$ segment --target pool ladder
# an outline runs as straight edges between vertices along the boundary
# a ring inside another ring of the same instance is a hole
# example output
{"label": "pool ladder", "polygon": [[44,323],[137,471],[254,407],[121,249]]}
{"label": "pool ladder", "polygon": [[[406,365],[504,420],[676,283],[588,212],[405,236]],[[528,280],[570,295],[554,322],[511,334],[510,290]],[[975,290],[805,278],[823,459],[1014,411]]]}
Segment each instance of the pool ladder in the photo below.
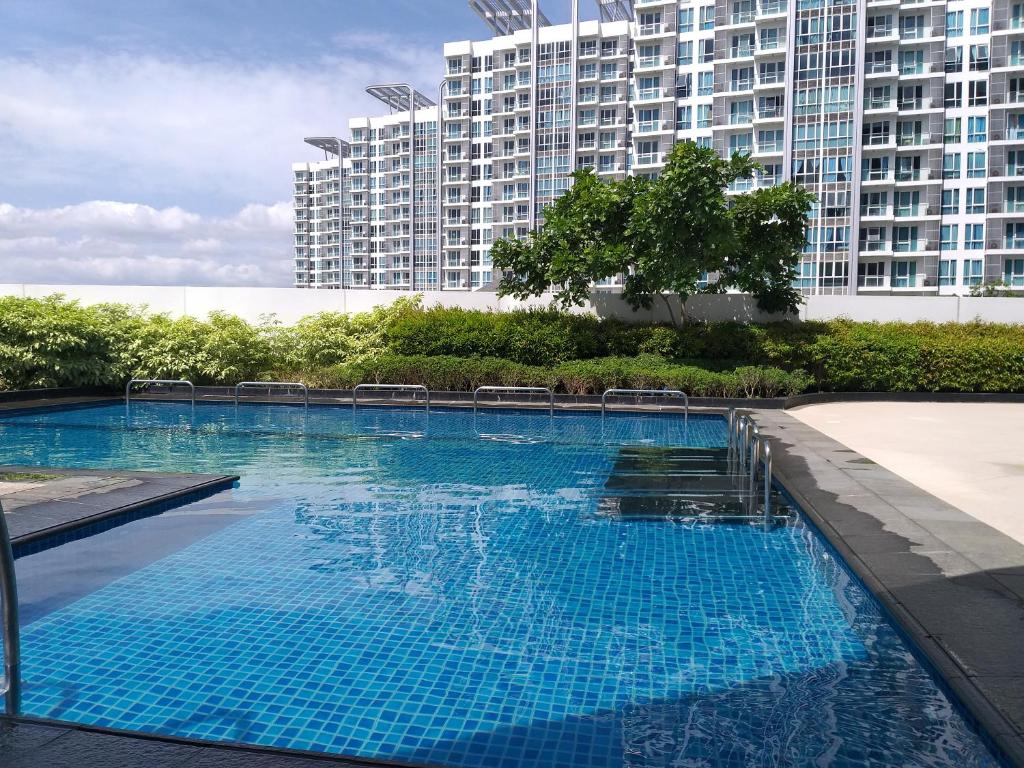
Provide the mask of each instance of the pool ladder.
{"label": "pool ladder", "polygon": [[649,397],[682,399],[684,410],[684,430],[688,430],[689,404],[688,395],[680,390],[660,389],[632,389],[612,388],[604,391],[601,398],[601,409],[602,421],[606,416],[608,396],[618,397],[623,396],[634,396],[638,404],[641,397]]}
{"label": "pool ladder", "polygon": [[157,379],[151,379],[140,378],[136,379],[132,379],[126,384],[125,391],[125,401],[126,405],[130,404],[130,395],[133,386],[142,384],[149,385],[166,385],[169,389],[175,386],[184,386],[189,388],[191,405],[194,407],[195,403],[195,386],[191,381],[185,380]]}
{"label": "pool ladder", "polygon": [[4,651],[4,674],[3,691],[6,716],[17,716],[21,714],[20,639],[16,577],[12,544],[2,504],[0,502],[0,599],[2,599],[2,632]]}
{"label": "pool ladder", "polygon": [[302,394],[304,406],[308,408],[309,402],[309,392],[308,388],[304,383],[298,382],[249,381],[243,381],[235,385],[234,392],[234,406],[239,406],[241,390],[249,388],[266,388],[268,398],[273,389],[286,389],[285,395],[290,395],[293,390],[297,390]]}
{"label": "pool ladder", "polygon": [[739,477],[741,482],[740,494],[746,497],[749,516],[755,516],[757,512],[757,482],[759,475],[763,478],[763,520],[766,527],[773,526],[775,518],[772,511],[773,461],[771,446],[767,438],[762,436],[758,426],[749,415],[736,415],[735,409],[730,409],[727,416],[728,444],[727,454],[731,473]]}

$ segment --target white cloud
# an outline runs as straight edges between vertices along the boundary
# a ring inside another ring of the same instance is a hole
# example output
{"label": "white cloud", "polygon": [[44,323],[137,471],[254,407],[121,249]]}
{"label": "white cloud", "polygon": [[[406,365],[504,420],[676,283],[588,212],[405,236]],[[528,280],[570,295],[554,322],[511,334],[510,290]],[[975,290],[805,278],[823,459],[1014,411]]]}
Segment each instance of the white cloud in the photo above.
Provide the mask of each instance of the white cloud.
{"label": "white cloud", "polygon": [[54,209],[26,209],[0,203],[0,282],[177,285],[291,285],[292,273],[290,258],[291,226],[291,205],[287,201],[268,206],[252,204],[230,217],[207,217],[177,208],[157,209],[143,205],[104,201],[93,201]]}
{"label": "white cloud", "polygon": [[[287,285],[291,284],[290,203],[265,204],[291,195],[290,163],[319,156],[301,140],[308,135],[348,135],[348,117],[388,111],[363,91],[367,84],[440,76],[441,51],[387,35],[354,35],[336,41],[342,53],[302,63],[253,64],[221,59],[200,59],[57,50],[36,58],[0,57],[0,282],[83,282]],[[235,215],[216,217],[210,213],[235,210]],[[145,201],[153,205],[110,200]]]}
{"label": "white cloud", "polygon": [[82,199],[103,197],[173,200],[176,189],[205,202],[210,199],[233,204],[280,199],[289,192],[289,163],[317,153],[301,142],[306,135],[347,135],[348,117],[388,110],[363,92],[366,85],[440,73],[441,51],[388,37],[359,35],[347,42],[346,53],[303,63],[272,63],[260,66],[225,60],[194,60],[138,56],[121,53],[59,53],[41,59],[0,58],[0,166],[5,170],[0,189],[43,186],[84,191]]}

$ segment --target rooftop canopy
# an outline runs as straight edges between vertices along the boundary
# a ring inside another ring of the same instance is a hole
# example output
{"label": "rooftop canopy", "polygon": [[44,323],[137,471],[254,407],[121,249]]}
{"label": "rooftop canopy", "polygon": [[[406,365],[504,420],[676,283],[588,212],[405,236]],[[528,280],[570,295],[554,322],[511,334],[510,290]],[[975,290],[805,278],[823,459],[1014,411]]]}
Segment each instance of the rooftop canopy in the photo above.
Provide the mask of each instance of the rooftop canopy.
{"label": "rooftop canopy", "polygon": [[634,0],[596,0],[600,12],[601,20],[605,22],[631,20],[634,18]]}
{"label": "rooftop canopy", "polygon": [[394,111],[401,111],[410,109],[410,96],[416,109],[436,106],[435,102],[409,85],[400,83],[396,84],[375,85],[366,88],[366,92],[386,104]]}
{"label": "rooftop canopy", "polygon": [[[510,35],[518,31],[532,28],[532,0],[469,0],[469,5],[485,22],[495,34],[499,36]],[[550,21],[538,9],[538,26],[550,26]]]}
{"label": "rooftop canopy", "polygon": [[350,143],[335,137],[308,137],[304,139],[305,143],[322,150],[329,155],[333,155],[337,157],[350,157],[351,149]]}

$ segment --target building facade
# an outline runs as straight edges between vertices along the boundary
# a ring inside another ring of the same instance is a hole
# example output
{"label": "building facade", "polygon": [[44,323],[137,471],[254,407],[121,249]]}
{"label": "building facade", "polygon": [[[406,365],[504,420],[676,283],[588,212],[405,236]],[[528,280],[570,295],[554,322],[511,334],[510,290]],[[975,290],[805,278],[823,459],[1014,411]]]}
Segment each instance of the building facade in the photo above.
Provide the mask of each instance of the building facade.
{"label": "building facade", "polygon": [[296,286],[474,290],[494,288],[490,248],[496,238],[522,236],[541,224],[543,208],[568,188],[572,169],[591,166],[605,180],[658,172],[676,141],[693,141],[726,155],[747,152],[764,168],[753,179],[737,182],[735,192],[790,180],[808,188],[817,198],[796,285],[806,294],[900,293],[963,294],[984,283],[1003,282],[1024,291],[1024,72],[1024,4],[1005,0],[597,0],[600,19],[580,20],[578,0],[571,2],[572,23],[551,25],[534,0],[469,0],[493,34],[489,39],[444,45],[444,78],[434,99],[402,84],[368,88],[389,107],[390,115],[350,120],[351,141],[307,139],[326,153],[324,162],[295,164]]}

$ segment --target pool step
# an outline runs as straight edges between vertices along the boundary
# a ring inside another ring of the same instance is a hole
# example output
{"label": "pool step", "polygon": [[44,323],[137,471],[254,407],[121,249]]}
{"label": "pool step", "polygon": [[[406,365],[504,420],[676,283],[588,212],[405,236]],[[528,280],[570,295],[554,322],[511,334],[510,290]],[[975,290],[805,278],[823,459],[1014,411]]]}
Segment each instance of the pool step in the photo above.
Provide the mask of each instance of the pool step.
{"label": "pool step", "polygon": [[[723,448],[663,448],[630,446],[622,448],[605,483],[604,492],[597,505],[596,515],[627,520],[665,520],[749,523],[760,519],[761,501],[760,488],[754,489],[755,505],[753,516],[749,507],[750,495],[745,475],[738,474],[729,462],[727,450]],[[776,492],[773,496],[773,507],[777,513],[786,514],[781,497]]]}
{"label": "pool step", "polygon": [[689,498],[681,496],[605,496],[600,499],[595,513],[601,517],[611,517],[626,520],[702,520],[720,522],[746,522],[761,519],[758,513],[751,517],[745,500],[724,496],[701,499]]}
{"label": "pool step", "polygon": [[684,448],[660,449],[631,447],[622,449],[616,459],[613,474],[654,474],[658,475],[675,474],[722,474],[729,472],[729,464],[726,450],[711,448]]}
{"label": "pool step", "polygon": [[725,473],[719,474],[626,474],[614,473],[607,478],[605,488],[611,491],[628,493],[641,492],[671,493],[680,491],[695,495],[702,495],[710,493],[735,492],[738,488],[746,486],[746,476]]}

